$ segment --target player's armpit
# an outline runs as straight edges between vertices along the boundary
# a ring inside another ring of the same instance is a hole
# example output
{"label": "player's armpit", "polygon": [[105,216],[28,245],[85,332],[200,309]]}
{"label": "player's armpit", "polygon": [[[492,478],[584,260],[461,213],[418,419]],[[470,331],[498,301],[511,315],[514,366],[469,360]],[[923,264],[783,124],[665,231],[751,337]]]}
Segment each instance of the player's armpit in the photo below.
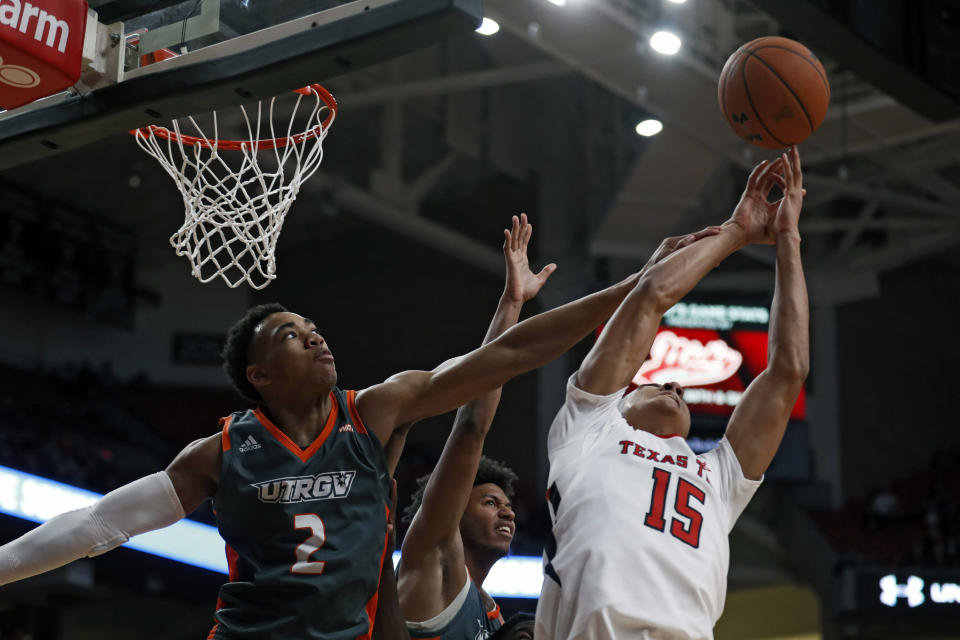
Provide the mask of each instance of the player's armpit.
{"label": "player's armpit", "polygon": [[650,283],[642,282],[627,298],[604,328],[598,340],[587,355],[577,373],[576,387],[588,393],[603,396],[608,395],[626,387],[642,364],[652,345],[661,316],[645,286]]}
{"label": "player's armpit", "polygon": [[405,446],[406,438],[413,424],[406,424],[395,429],[390,435],[383,447],[388,470],[391,476],[394,474]]}
{"label": "player's armpit", "polygon": [[394,375],[382,383],[369,387],[358,392],[356,398],[356,407],[367,429],[378,437],[386,452],[396,431],[401,430],[408,431],[413,424],[413,420],[403,420],[401,413],[402,408],[415,401],[429,374],[425,371],[411,370]]}
{"label": "player's armpit", "polygon": [[215,493],[219,478],[223,451],[222,434],[218,433],[192,442],[181,451],[166,469],[185,513],[191,513]]}
{"label": "player's armpit", "polygon": [[768,368],[749,385],[734,412],[727,427],[726,436],[740,463],[744,475],[747,479],[756,480],[761,478],[768,468],[780,445],[793,408],[797,400],[805,378],[805,371],[780,371]]}

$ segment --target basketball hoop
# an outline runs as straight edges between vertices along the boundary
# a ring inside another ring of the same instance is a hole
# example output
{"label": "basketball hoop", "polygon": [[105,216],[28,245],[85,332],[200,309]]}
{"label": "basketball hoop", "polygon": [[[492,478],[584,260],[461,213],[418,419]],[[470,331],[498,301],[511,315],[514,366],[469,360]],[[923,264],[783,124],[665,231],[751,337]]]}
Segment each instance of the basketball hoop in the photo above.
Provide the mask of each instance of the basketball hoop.
{"label": "basketball hoop", "polygon": [[[233,289],[245,281],[255,289],[264,289],[276,276],[275,249],[284,219],[299,191],[301,184],[317,170],[323,158],[322,144],[337,113],[337,102],[319,83],[298,90],[285,135],[277,136],[274,121],[275,97],[271,98],[265,115],[262,100],[256,104],[256,119],[251,119],[246,107],[240,106],[247,133],[246,139],[232,140],[220,139],[217,112],[212,112],[212,136],[208,137],[192,115],[186,119],[198,135],[183,135],[179,120],[172,121],[172,130],[154,125],[130,131],[141,148],[156,159],[175,182],[182,194],[185,207],[185,222],[169,240],[177,255],[186,257],[190,261],[192,275],[205,283],[219,276]],[[263,115],[268,119],[269,138],[260,139]],[[311,108],[305,122],[294,132],[298,114],[303,117],[308,108],[304,102]]]}

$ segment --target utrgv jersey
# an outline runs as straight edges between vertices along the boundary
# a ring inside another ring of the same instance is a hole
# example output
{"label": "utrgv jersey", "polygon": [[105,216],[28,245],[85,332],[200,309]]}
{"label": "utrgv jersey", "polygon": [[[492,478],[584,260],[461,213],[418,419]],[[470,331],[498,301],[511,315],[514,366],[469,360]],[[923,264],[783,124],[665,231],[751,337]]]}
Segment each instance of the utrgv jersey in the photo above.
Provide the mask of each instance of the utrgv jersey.
{"label": "utrgv jersey", "polygon": [[332,412],[319,437],[303,451],[260,410],[239,412],[221,420],[223,455],[219,485],[213,501],[220,533],[226,542],[230,577],[221,590],[211,640],[332,640],[369,638],[376,609],[376,596],[386,539],[386,521],[390,481],[382,448],[376,436],[367,432],[354,406],[355,392],[331,391]]}
{"label": "utrgv jersey", "polygon": [[[466,596],[463,600],[458,596],[450,606],[453,607],[459,605],[459,609],[448,623],[442,625],[438,628],[429,630],[411,628],[408,622],[408,629],[411,638],[417,639],[440,640],[485,640],[503,625],[498,605],[491,611],[487,610],[480,593],[473,581],[468,576],[466,587],[467,591]],[[437,619],[449,612],[445,611],[436,617]]]}
{"label": "utrgv jersey", "polygon": [[554,527],[544,555],[545,580],[537,609],[535,634],[538,640],[611,638],[672,640],[712,638],[712,629],[724,606],[729,556],[728,533],[761,482],[745,479],[731,446],[724,437],[716,450],[697,456],[681,436],[661,437],[629,426],[616,407],[623,393],[599,397],[575,387],[576,373],[568,383],[567,400],[554,421],[547,441],[550,467],[548,500]]}

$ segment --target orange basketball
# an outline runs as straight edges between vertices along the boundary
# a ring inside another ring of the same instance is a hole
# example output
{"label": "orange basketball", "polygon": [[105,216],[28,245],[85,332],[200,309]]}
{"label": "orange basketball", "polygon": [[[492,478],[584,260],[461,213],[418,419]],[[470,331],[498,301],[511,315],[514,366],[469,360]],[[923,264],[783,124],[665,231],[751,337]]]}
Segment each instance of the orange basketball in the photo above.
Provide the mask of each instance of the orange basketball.
{"label": "orange basketball", "polygon": [[765,148],[782,148],[801,142],[810,136],[822,123],[829,104],[830,86],[823,65],[807,47],[787,38],[771,36],[756,39],[742,46],[728,58],[720,75],[718,90],[719,104],[725,118],[736,134],[753,145]]}

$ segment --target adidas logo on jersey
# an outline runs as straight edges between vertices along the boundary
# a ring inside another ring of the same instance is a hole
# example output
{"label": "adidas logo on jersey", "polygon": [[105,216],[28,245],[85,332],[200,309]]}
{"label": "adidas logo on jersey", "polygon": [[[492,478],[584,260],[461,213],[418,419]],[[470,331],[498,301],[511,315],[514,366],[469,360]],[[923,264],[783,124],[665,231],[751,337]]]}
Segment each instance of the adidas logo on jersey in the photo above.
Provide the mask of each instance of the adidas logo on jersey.
{"label": "adidas logo on jersey", "polygon": [[342,471],[322,473],[312,476],[288,477],[252,484],[258,491],[258,499],[264,503],[278,503],[285,504],[319,500],[344,498],[348,495],[356,475],[356,471]]}
{"label": "adidas logo on jersey", "polygon": [[262,448],[260,444],[256,441],[252,435],[249,435],[245,441],[238,446],[238,452],[243,453],[253,450]]}
{"label": "adidas logo on jersey", "polygon": [[352,424],[348,423],[346,424],[345,424],[339,428],[339,432],[354,432],[354,428],[353,428]]}

